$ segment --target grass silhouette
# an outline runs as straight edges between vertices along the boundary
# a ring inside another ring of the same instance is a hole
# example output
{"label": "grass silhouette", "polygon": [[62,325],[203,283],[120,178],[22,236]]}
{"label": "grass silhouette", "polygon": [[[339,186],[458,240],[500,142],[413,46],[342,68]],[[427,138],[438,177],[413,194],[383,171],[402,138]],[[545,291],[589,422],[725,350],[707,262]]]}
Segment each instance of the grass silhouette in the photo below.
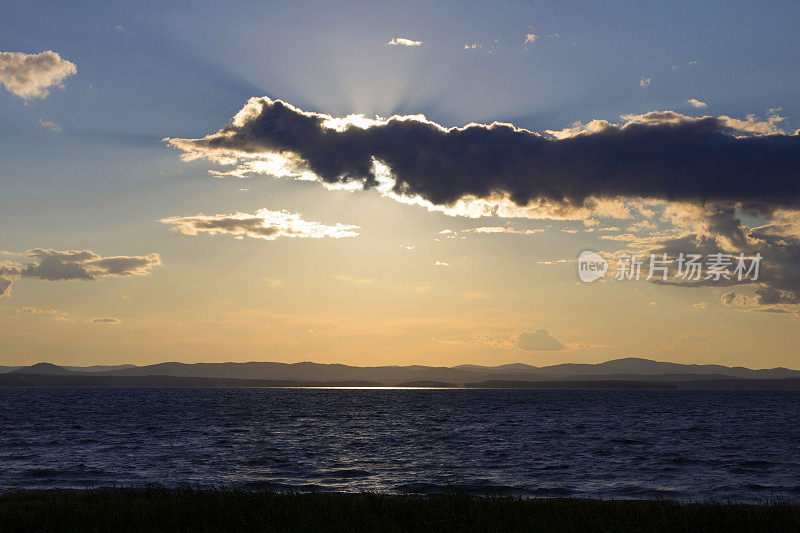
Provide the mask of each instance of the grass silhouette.
{"label": "grass silhouette", "polygon": [[477,496],[455,493],[436,496],[326,493],[289,493],[191,488],[112,488],[66,491],[16,491],[0,495],[0,531],[483,531],[670,531],[800,531],[800,505],[775,501],[755,505],[711,502],[684,503],[650,500],[618,500],[523,499],[505,496]]}

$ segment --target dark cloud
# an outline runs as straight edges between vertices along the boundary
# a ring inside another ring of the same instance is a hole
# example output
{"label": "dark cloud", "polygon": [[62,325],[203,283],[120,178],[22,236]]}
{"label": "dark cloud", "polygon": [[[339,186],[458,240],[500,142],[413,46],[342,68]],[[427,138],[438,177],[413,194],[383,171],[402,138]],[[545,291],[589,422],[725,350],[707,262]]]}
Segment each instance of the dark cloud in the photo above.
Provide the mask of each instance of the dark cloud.
{"label": "dark cloud", "polygon": [[796,287],[784,290],[768,287],[766,288],[758,289],[755,291],[756,295],[756,303],[760,305],[765,305],[786,304],[795,305],[800,303],[800,288]]}
{"label": "dark cloud", "polygon": [[0,277],[0,297],[10,294],[10,289],[13,283],[10,279]]}
{"label": "dark cloud", "polygon": [[119,276],[142,275],[146,273],[152,266],[160,264],[160,257],[156,254],[142,257],[130,257],[126,256],[101,258],[88,262],[87,267],[93,275],[110,276]]}
{"label": "dark cloud", "polygon": [[117,324],[121,322],[119,319],[112,317],[94,317],[89,320],[93,323],[102,324]]}
{"label": "dark cloud", "polygon": [[[659,284],[687,287],[749,285],[755,287],[754,296],[749,298],[734,291],[728,291],[722,295],[721,300],[724,305],[752,305],[759,306],[800,304],[800,240],[795,229],[787,224],[772,224],[754,228],[744,225],[731,205],[706,205],[703,210],[694,212],[695,222],[703,228],[703,234],[689,233],[679,237],[663,239],[648,244],[648,252],[658,254],[666,253],[673,260],[681,254],[698,254],[706,258],[712,254],[724,253],[736,256],[742,253],[749,257],[761,256],[757,279],[747,278],[740,280],[733,276],[728,280],[702,279],[695,281],[675,280],[673,265],[670,281],[652,280]],[[796,211],[784,216],[796,219]]]}
{"label": "dark cloud", "polygon": [[251,99],[233,122],[218,132],[199,139],[165,139],[169,144],[186,152],[186,157],[205,157],[230,163],[280,154],[289,158],[298,171],[310,172],[328,184],[356,183],[371,188],[381,183],[373,163],[375,159],[388,167],[394,180],[392,193],[406,197],[419,197],[441,207],[466,199],[506,198],[519,207],[542,201],[570,208],[590,205],[593,200],[625,197],[688,202],[733,201],[764,213],[778,206],[800,206],[800,136],[783,133],[776,125],[782,117],[773,116],[764,121],[733,119],[729,117],[690,117],[669,111],[624,117],[624,124],[597,121],[544,135],[498,123],[446,129],[419,116],[371,120],[365,118],[335,119],[323,114],[304,112],[284,102],[263,97]]}
{"label": "dark cloud", "polygon": [[90,280],[105,276],[117,276],[146,275],[151,267],[161,264],[159,254],[151,254],[147,256],[121,256],[103,257],[91,251],[60,251],[48,249],[34,249],[26,252],[27,256],[37,260],[21,270],[21,277],[39,279],[51,281],[64,280]]}
{"label": "dark cloud", "polygon": [[79,280],[88,281],[103,277],[118,277],[149,274],[151,268],[161,264],[160,256],[156,253],[145,256],[117,256],[103,257],[91,251],[60,251],[49,249],[32,249],[22,254],[33,261],[25,265],[8,264],[0,265],[0,296],[9,291],[14,279],[24,278],[50,281]]}
{"label": "dark cloud", "polygon": [[[676,256],[680,253],[730,253],[761,254],[763,258],[758,279],[731,280],[663,281],[688,287],[748,284],[756,291],[749,304],[762,306],[800,303],[800,134],[786,134],[779,126],[784,119],[773,109],[764,121],[751,116],[743,120],[725,116],[690,117],[670,110],[623,116],[622,124],[599,120],[541,134],[505,124],[472,124],[459,128],[444,128],[418,115],[375,120],[360,116],[341,118],[301,110],[279,100],[252,98],[227,127],[200,139],[164,139],[183,152],[184,159],[205,158],[238,168],[215,175],[244,176],[250,172],[315,178],[330,186],[372,186],[402,201],[426,201],[427,205],[445,209],[471,202],[500,205],[509,216],[543,206],[548,215],[573,215],[626,199],[641,199],[664,206],[664,220],[674,217],[675,226],[690,229],[650,235],[646,250]],[[752,229],[742,222],[742,215],[760,217],[770,224]],[[638,214],[650,220],[656,214],[640,206]],[[621,240],[634,241],[640,238],[632,234]],[[477,208],[478,216],[491,213]],[[631,216],[614,213],[610,217]],[[545,333],[524,334],[540,337]]]}
{"label": "dark cloud", "polygon": [[86,262],[99,256],[88,251],[78,252],[62,252],[51,250],[36,249],[28,251],[27,255],[37,260],[37,262],[29,264],[21,271],[21,277],[52,281],[65,280],[94,280],[94,275],[90,274],[86,266]]}

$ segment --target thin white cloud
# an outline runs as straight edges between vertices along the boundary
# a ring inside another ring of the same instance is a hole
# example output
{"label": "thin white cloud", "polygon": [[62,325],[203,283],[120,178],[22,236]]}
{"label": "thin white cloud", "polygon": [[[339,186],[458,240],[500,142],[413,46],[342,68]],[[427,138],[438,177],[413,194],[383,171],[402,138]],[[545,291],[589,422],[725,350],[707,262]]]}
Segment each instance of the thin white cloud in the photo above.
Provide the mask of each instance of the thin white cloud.
{"label": "thin white cloud", "polygon": [[434,262],[435,266],[449,267],[450,266],[448,262],[442,261],[438,261],[438,260]]}
{"label": "thin white cloud", "polygon": [[385,44],[392,46],[417,47],[421,46],[423,44],[422,41],[417,41],[405,38],[395,37]]}
{"label": "thin white cloud", "polygon": [[333,279],[339,281],[350,283],[359,284],[370,284],[374,282],[374,279],[370,278],[360,278],[344,275],[337,275],[332,277]]}
{"label": "thin white cloud", "polygon": [[460,295],[463,299],[471,300],[477,300],[490,298],[491,294],[487,292],[475,291],[468,291]]}
{"label": "thin white cloud", "polygon": [[74,315],[69,313],[54,309],[45,309],[28,306],[24,306],[16,310],[17,315],[21,317],[26,315],[47,318],[60,322],[68,322],[107,325],[113,325],[121,323],[121,320],[115,317],[105,316],[98,316],[87,318]]}
{"label": "thin white cloud", "polygon": [[537,39],[537,35],[531,32],[526,34],[524,44],[526,45],[535,43]]}
{"label": "thin white cloud", "polygon": [[656,352],[652,355],[657,355],[662,357],[677,354],[685,354],[690,351],[699,347],[704,344],[708,343],[712,338],[712,336],[708,334],[686,334],[677,338],[668,346],[662,350]]}
{"label": "thin white cloud", "polygon": [[572,263],[576,261],[576,260],[571,258],[567,259],[568,258],[562,258],[564,259],[546,260],[537,261],[537,264],[550,265],[566,263]]}
{"label": "thin white cloud", "polygon": [[38,121],[39,125],[44,128],[57,133],[61,133],[62,129],[60,125],[52,121],[45,120],[39,117]]}
{"label": "thin white cloud", "polygon": [[640,88],[646,88],[650,86],[652,81],[652,77],[648,77],[642,76],[639,83]]}
{"label": "thin white cloud", "polygon": [[780,128],[777,124],[787,119],[778,114],[779,109],[772,109],[764,121],[760,119],[754,114],[748,114],[744,120],[736,119],[726,115],[721,115],[719,118],[726,126],[738,132],[756,135],[762,135],[785,134],[785,131]]}
{"label": "thin white cloud", "polygon": [[529,235],[539,233],[544,231],[544,229],[517,229],[510,227],[505,227],[498,226],[494,227],[480,227],[463,231],[468,232],[486,234],[512,234]]}
{"label": "thin white cloud", "polygon": [[28,54],[20,52],[0,52],[0,83],[11,93],[26,100],[37,98],[45,98],[49,93],[48,88],[55,86],[61,86],[62,82],[68,77],[76,74],[77,69],[75,64],[60,57],[56,52],[46,51],[38,54]]}
{"label": "thin white cloud", "polygon": [[160,222],[173,225],[173,230],[186,235],[197,235],[204,232],[213,235],[229,234],[239,238],[247,237],[268,240],[275,240],[282,237],[293,238],[337,238],[354,237],[358,235],[359,226],[342,224],[326,225],[316,222],[304,220],[301,214],[284,211],[271,211],[265,208],[253,214],[242,213],[206,215],[201,213],[193,216],[164,218]]}
{"label": "thin white cloud", "polygon": [[707,107],[707,103],[694,98],[691,98],[686,101],[695,108],[705,108]]}
{"label": "thin white cloud", "polygon": [[600,239],[604,240],[626,242],[634,242],[638,240],[636,236],[630,233],[623,233],[625,234],[609,235],[604,235],[600,236]]}

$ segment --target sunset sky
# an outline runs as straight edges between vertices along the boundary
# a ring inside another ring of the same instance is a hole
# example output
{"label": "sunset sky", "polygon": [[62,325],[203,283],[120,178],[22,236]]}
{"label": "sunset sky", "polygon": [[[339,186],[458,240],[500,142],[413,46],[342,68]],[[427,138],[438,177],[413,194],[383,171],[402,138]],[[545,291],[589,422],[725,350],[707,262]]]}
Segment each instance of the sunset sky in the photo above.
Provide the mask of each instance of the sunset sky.
{"label": "sunset sky", "polygon": [[[0,366],[45,361],[70,365],[218,361],[335,362],[360,365],[415,364],[429,365],[588,362],[635,356],[675,362],[800,368],[800,41],[800,5],[794,2],[670,2],[646,7],[634,2],[357,2],[194,2],[4,2],[0,34]],[[757,281],[614,280],[615,257],[622,253],[762,255]],[[584,250],[596,251],[612,263],[605,281],[580,282],[575,258]]]}

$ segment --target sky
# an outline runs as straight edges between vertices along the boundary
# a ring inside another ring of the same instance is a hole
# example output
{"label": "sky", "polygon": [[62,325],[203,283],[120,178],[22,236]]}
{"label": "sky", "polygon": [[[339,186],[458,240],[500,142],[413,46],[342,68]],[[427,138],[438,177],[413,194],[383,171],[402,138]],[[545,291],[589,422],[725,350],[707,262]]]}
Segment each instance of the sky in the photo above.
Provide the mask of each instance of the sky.
{"label": "sky", "polygon": [[[64,2],[3,2],[0,38],[0,366],[48,361],[71,365],[219,361],[335,362],[358,365],[429,365],[590,362],[633,356],[676,362],[800,368],[800,94],[799,4],[792,2],[332,2]],[[688,279],[677,271],[680,255],[725,256],[733,261],[725,277]],[[587,250],[608,263],[606,277],[582,282],[577,258]],[[667,278],[648,276],[651,255],[671,261]],[[625,277],[626,256],[643,260],[641,279]],[[737,256],[752,265],[758,255],[760,271],[736,277]]]}

